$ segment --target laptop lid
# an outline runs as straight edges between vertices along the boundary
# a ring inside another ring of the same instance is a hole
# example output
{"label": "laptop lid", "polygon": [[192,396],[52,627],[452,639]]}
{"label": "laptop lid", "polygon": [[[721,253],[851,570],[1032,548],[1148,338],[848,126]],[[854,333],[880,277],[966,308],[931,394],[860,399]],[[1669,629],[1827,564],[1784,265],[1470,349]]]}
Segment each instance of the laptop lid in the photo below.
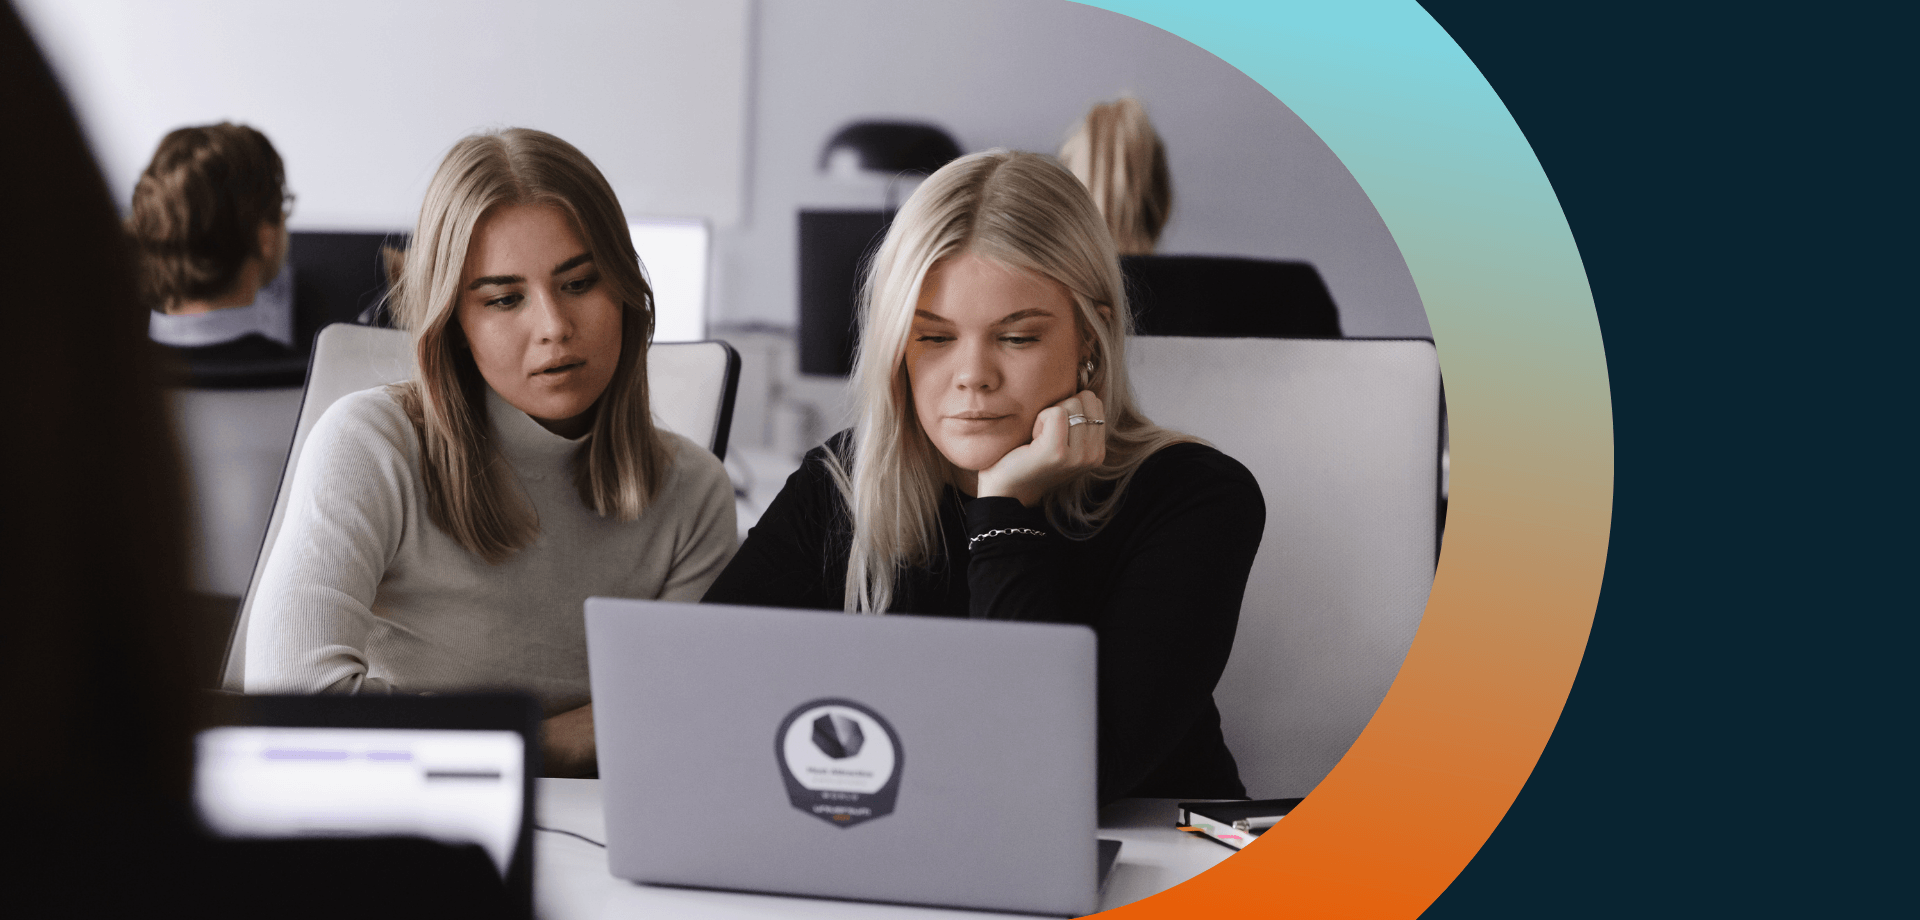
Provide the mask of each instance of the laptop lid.
{"label": "laptop lid", "polygon": [[1072,915],[1097,909],[1095,635],[1086,627],[905,616],[873,616],[590,598],[585,609],[596,735],[605,799],[610,869],[616,876],[645,882],[864,900]]}

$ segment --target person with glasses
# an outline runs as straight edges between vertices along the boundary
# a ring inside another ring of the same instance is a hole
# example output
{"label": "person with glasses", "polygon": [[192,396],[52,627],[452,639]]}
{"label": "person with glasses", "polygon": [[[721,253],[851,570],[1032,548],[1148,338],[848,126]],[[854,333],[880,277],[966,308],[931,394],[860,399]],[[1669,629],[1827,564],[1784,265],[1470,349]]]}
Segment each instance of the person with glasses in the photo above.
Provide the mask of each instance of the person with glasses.
{"label": "person with glasses", "polygon": [[287,225],[296,197],[287,190],[283,162],[267,136],[249,126],[226,123],[183,127],[166,134],[136,185],[126,225],[137,255],[141,295],[150,309],[149,337],[176,350],[190,367],[281,358],[301,350],[295,341],[292,272],[286,268],[289,239]]}

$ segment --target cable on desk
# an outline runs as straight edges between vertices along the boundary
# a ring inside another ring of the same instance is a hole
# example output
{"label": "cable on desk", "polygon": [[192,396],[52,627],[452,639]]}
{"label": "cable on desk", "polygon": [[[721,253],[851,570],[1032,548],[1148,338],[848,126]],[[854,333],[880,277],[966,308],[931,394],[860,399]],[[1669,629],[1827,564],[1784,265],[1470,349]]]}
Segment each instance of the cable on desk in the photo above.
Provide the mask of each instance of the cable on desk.
{"label": "cable on desk", "polygon": [[594,840],[583,835],[575,832],[563,829],[534,825],[535,830],[561,834],[573,837],[602,848],[606,848],[606,844],[602,842]]}

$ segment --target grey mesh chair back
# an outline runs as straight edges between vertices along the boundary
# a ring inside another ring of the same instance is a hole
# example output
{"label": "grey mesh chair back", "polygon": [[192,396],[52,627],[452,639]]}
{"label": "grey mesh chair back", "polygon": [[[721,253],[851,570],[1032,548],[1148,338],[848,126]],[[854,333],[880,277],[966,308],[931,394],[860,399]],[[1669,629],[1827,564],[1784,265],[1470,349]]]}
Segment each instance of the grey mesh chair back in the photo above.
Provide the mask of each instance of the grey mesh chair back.
{"label": "grey mesh chair back", "polygon": [[[221,683],[226,690],[243,690],[247,631],[255,595],[285,513],[286,498],[308,433],[327,408],[348,393],[408,379],[411,372],[410,336],[402,330],[336,323],[323,329],[317,337],[297,425],[267,528],[229,644]],[[739,354],[723,341],[656,343],[648,351],[649,399],[657,424],[704,445],[724,459],[740,368]]]}
{"label": "grey mesh chair back", "polygon": [[1248,467],[1260,483],[1266,503],[1266,528],[1243,603],[1234,650],[1215,695],[1227,739],[1250,795],[1259,799],[1306,795],[1328,773],[1367,724],[1399,669],[1428,600],[1436,561],[1440,377],[1434,345],[1424,340],[1178,338],[1139,336],[1128,343],[1132,382],[1142,408],[1156,423],[1204,438]]}

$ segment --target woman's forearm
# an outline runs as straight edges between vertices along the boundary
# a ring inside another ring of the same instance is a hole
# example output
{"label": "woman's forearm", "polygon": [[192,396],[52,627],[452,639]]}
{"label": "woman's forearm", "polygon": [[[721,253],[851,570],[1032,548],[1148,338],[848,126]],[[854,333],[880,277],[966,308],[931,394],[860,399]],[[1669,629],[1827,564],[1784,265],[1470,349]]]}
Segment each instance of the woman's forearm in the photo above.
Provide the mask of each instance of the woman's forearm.
{"label": "woman's forearm", "polygon": [[542,774],[551,777],[579,778],[594,777],[597,773],[597,759],[592,711],[592,704],[584,706],[545,719],[542,724]]}

